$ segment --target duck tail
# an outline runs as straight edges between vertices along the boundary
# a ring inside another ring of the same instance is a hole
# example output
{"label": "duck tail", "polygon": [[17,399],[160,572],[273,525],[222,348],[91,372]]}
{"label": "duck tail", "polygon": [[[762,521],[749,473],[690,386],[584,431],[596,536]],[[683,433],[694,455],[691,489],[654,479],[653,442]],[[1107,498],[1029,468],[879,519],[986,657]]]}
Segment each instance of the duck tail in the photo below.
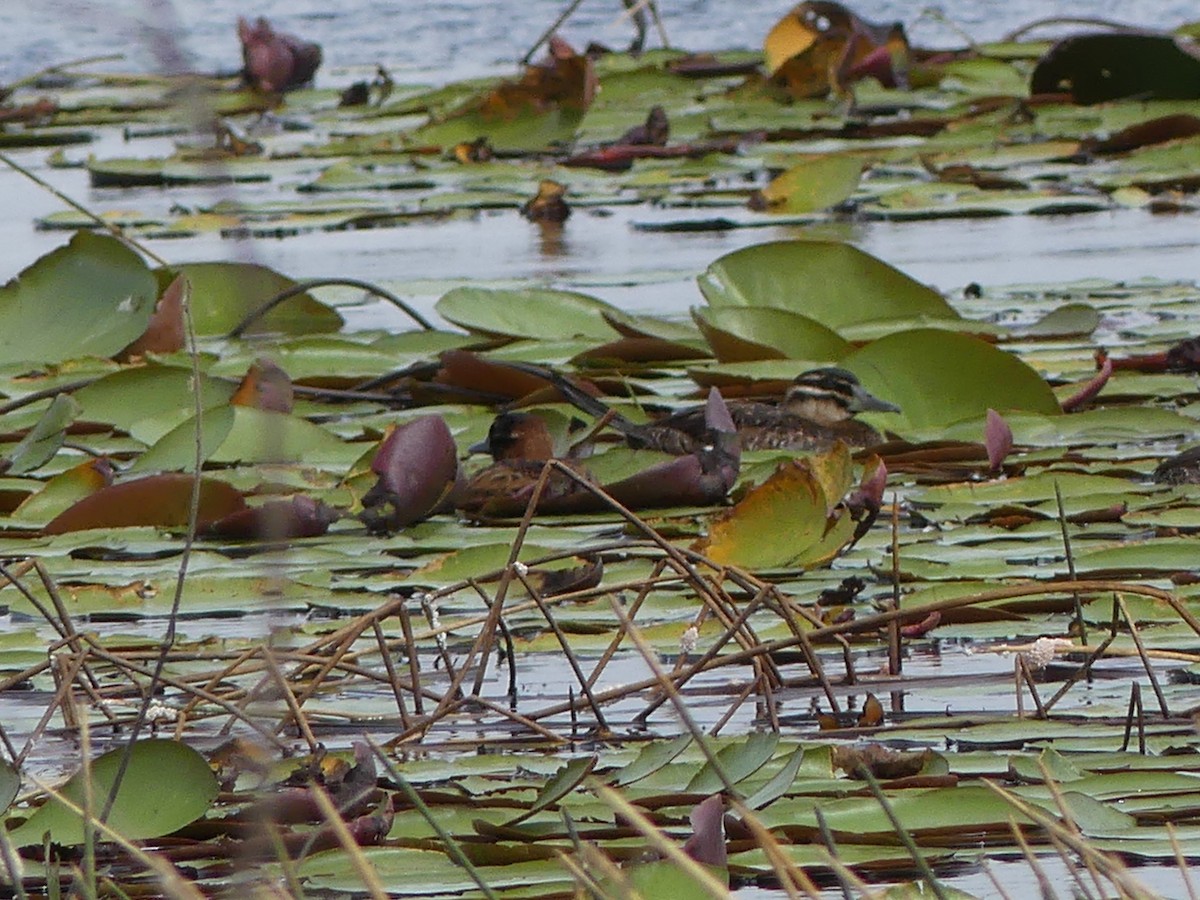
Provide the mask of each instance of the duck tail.
{"label": "duck tail", "polygon": [[512,361],[505,361],[501,364],[523,372],[541,377],[557,389],[567,401],[581,411],[597,419],[607,418],[611,426],[626,437],[636,439],[641,435],[643,427],[633,422],[599,399],[593,396],[565,375],[551,369],[524,362]]}

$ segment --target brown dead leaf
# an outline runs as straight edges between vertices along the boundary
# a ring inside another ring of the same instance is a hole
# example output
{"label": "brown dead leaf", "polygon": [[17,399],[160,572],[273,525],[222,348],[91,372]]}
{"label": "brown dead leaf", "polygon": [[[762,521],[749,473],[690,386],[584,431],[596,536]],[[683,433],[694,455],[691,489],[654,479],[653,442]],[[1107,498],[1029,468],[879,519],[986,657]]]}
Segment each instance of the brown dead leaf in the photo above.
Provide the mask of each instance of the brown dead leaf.
{"label": "brown dead leaf", "polygon": [[293,410],[294,396],[293,387],[289,377],[279,366],[265,358],[259,358],[250,367],[230,399],[230,404],[253,407],[259,409],[284,413],[289,413]]}

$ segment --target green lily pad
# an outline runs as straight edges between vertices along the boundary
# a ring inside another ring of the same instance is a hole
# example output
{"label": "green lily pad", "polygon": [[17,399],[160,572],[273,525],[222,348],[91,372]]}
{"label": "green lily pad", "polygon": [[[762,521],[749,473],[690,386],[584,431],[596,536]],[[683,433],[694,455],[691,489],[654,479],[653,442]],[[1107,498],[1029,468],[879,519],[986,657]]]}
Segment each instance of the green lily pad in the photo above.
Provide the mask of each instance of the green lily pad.
{"label": "green lily pad", "polygon": [[[207,411],[203,417],[202,459],[218,463],[285,462],[303,462],[313,465],[348,465],[359,452],[324,429],[305,420],[287,414],[238,405],[222,407]],[[131,469],[138,472],[179,470],[189,471],[193,468],[195,453],[195,419],[188,419],[165,435],[139,458]]]}
{"label": "green lily pad", "polygon": [[0,464],[7,474],[15,476],[36,470],[53,457],[62,446],[65,439],[65,430],[77,417],[80,411],[80,404],[68,394],[58,394],[39,420],[5,458],[0,458]]}
{"label": "green lily pad", "polygon": [[50,252],[0,288],[0,357],[7,363],[27,361],[49,363],[86,356],[112,356],[140,336],[148,323],[159,293],[153,276],[138,255],[112,236],[78,232],[67,245]]}
{"label": "green lily pad", "polygon": [[[142,366],[126,368],[103,377],[76,392],[75,397],[82,406],[81,420],[108,424],[128,433],[137,425],[164,415],[171,420],[171,427],[189,416],[193,408],[193,393],[196,387],[190,367],[151,363]],[[235,388],[233,382],[223,382],[202,374],[199,385],[201,408],[227,403]],[[151,436],[155,440],[170,428],[162,428]]]}
{"label": "green lily pad", "polygon": [[602,317],[613,309],[608,303],[581,293],[544,289],[509,290],[463,287],[449,291],[438,300],[435,308],[442,317],[470,331],[496,337],[563,339],[582,337],[607,341],[615,339],[619,334]]}
{"label": "green lily pad", "polygon": [[[170,834],[205,814],[218,792],[217,781],[206,760],[195,750],[175,741],[151,739],[136,742],[129,753],[128,764],[107,820],[109,826],[127,840],[142,840]],[[14,846],[40,845],[47,831],[55,843],[70,845],[84,842],[83,818],[52,798],[32,814],[28,820],[8,834]],[[90,792],[95,813],[104,804],[116,778],[126,752],[125,748],[117,748],[92,761]],[[82,806],[89,789],[81,773],[77,773],[59,790],[64,798],[77,806]]]}
{"label": "green lily pad", "polygon": [[725,255],[710,265],[697,281],[710,306],[768,306],[787,310],[808,317],[836,331],[845,326],[876,320],[901,319],[923,316],[957,319],[958,315],[940,295],[880,260],[848,244],[831,241],[779,241],[750,247]]}
{"label": "green lily pad", "polygon": [[886,427],[906,436],[941,437],[940,429],[956,421],[972,418],[982,419],[988,409],[1028,411],[1052,416],[1062,411],[1052,391],[1038,373],[1016,357],[974,337],[936,329],[919,329],[888,335],[844,357],[841,364],[855,373],[870,391],[899,405],[901,413],[888,415]]}
{"label": "green lily pad", "polygon": [[[185,275],[190,281],[193,322],[197,333],[202,335],[227,333],[240,323],[245,316],[279,293],[295,287],[297,282],[267,267],[252,263],[196,262],[155,270],[162,290],[179,275]],[[336,331],[344,324],[340,315],[306,292],[290,298],[261,317],[248,329],[248,333],[279,332],[290,334]]]}
{"label": "green lily pad", "polygon": [[766,211],[790,214],[798,214],[821,211],[837,205],[848,199],[857,188],[864,169],[864,162],[861,158],[845,155],[831,154],[824,156],[810,157],[775,177],[761,192]]}
{"label": "green lily pad", "polygon": [[693,310],[693,316],[721,363],[777,358],[835,362],[850,352],[851,346],[835,332],[818,322],[790,310],[768,307],[745,306],[741,307],[720,307]]}

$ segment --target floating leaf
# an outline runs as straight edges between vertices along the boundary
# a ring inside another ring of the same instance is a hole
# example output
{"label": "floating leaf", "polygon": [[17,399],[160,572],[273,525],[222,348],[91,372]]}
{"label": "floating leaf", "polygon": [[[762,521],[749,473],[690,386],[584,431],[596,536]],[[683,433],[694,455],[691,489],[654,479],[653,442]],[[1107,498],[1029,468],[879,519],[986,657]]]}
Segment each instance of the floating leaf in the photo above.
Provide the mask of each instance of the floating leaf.
{"label": "floating leaf", "polygon": [[[341,465],[356,452],[353,446],[345,444],[329,431],[295,416],[247,406],[233,405],[205,411],[202,418],[201,460],[222,463],[279,462],[303,462],[313,465]],[[185,421],[164,435],[140,457],[132,468],[136,471],[190,470],[194,467],[196,422],[194,418]]]}
{"label": "floating leaf", "polygon": [[851,350],[850,344],[822,324],[790,310],[770,307],[731,306],[693,310],[693,316],[720,362],[736,362],[778,358],[835,362]]}
{"label": "floating leaf", "polygon": [[56,396],[43,415],[6,457],[0,457],[0,472],[10,475],[18,475],[36,470],[55,456],[65,440],[65,430],[79,415],[80,405],[73,397],[64,393]]}
{"label": "floating leaf", "polygon": [[163,290],[144,333],[115,356],[117,360],[123,362],[152,353],[166,354],[181,350],[185,344],[184,309],[190,301],[190,285],[185,276],[179,275]]}
{"label": "floating leaf", "polygon": [[[727,777],[735,785],[759,771],[771,758],[779,742],[779,735],[771,732],[760,732],[752,734],[743,741],[738,741],[720,749],[716,757]],[[724,789],[725,785],[711,762],[706,762],[684,789],[689,793],[712,793]]]}
{"label": "floating leaf", "polygon": [[[106,487],[81,499],[51,521],[43,530],[48,534],[58,534],[89,529],[146,526],[169,528],[184,528],[189,520],[193,480],[190,475],[164,474],[124,482]],[[201,478],[198,511],[199,527],[237,511],[245,506],[240,492],[225,482]]]}
{"label": "floating leaf", "polygon": [[443,505],[452,503],[451,495],[457,485],[458,475],[457,449],[445,421],[439,416],[422,416],[392,430],[381,443],[371,463],[371,469],[378,477],[377,482],[363,498],[364,519],[372,530],[392,531],[427,517]]}
{"label": "floating leaf", "polygon": [[690,735],[685,734],[668,741],[655,741],[647,744],[632,763],[621,768],[616,774],[615,785],[623,786],[635,783],[661,769],[681,754],[693,740]]}
{"label": "floating leaf", "polygon": [[697,280],[711,306],[765,306],[789,310],[812,319],[835,331],[845,326],[879,320],[908,320],[925,316],[941,319],[957,319],[958,315],[938,293],[852,245],[829,241],[780,241],[747,247],[719,258]]}
{"label": "floating leaf", "polygon": [[864,161],[855,157],[837,154],[809,158],[776,176],[752,201],[753,207],[769,212],[796,214],[823,211],[846,201],[856,190],[864,169]]}
{"label": "floating leaf", "polygon": [[[826,561],[853,537],[853,522],[834,508],[850,488],[849,450],[841,444],[815,462],[805,458],[782,463],[764,483],[750,490],[732,509],[713,520],[700,550],[719,564],[734,565],[750,569],[776,569],[800,567]],[[834,484],[833,469],[842,471],[841,482]]]}
{"label": "floating leaf", "polygon": [[69,244],[45,255],[0,289],[0,356],[6,363],[27,362],[51,363],[91,355],[109,358],[146,331],[158,293],[153,276],[137,254],[113,237],[81,231],[73,236]]}
{"label": "floating leaf", "polygon": [[[137,741],[128,752],[128,762],[106,824],[127,840],[143,840],[168,834],[194,821],[206,812],[218,793],[217,781],[206,760],[194,750],[176,741],[151,739]],[[41,845],[44,834],[49,833],[52,841],[64,845],[80,844],[84,839],[83,819],[54,798],[50,799],[30,816],[28,820],[8,834],[14,846]],[[126,755],[126,748],[121,747],[108,752],[92,761],[90,794],[95,814],[106,801]],[[89,792],[81,773],[77,773],[59,790],[64,798],[77,806],[82,806]]]}
{"label": "floating leaf", "polygon": [[[138,425],[136,437],[145,442],[152,442],[192,414],[193,393],[197,388],[190,368],[150,363],[142,366],[125,368],[104,376],[74,393],[83,408],[80,418],[85,421],[107,424],[130,434]],[[201,406],[205,409],[226,403],[234,389],[234,385],[201,374],[199,389]]]}
{"label": "floating leaf", "polygon": [[441,297],[436,305],[437,312],[446,319],[468,330],[490,336],[523,338],[534,336],[544,339],[583,337],[607,341],[617,338],[617,333],[604,321],[603,314],[613,309],[607,303],[581,293],[544,289],[502,290],[464,287],[452,290]]}
{"label": "floating leaf", "polygon": [[319,536],[326,533],[330,524],[337,519],[337,513],[319,501],[298,494],[287,501],[272,501],[262,505],[236,511],[210,524],[206,530],[216,536],[236,539],[281,540],[294,538]]}
{"label": "floating leaf", "polygon": [[[298,282],[267,267],[249,263],[217,262],[198,262],[183,264],[157,270],[160,287],[165,290],[174,279],[183,274],[191,285],[191,303],[194,327],[199,335],[223,334],[232,330],[249,314],[280,293],[295,288]],[[344,324],[340,315],[304,291],[285,301],[264,315],[248,328],[248,333],[279,332],[290,334],[336,331]]]}
{"label": "floating leaf", "polygon": [[888,335],[846,356],[840,364],[854,372],[872,393],[890,398],[902,412],[888,416],[887,427],[906,435],[911,431],[942,438],[939,429],[955,421],[984,416],[987,409],[1028,411],[1051,415],[1062,412],[1056,398],[1041,376],[1020,359],[976,338],[938,329],[918,329]]}
{"label": "floating leaf", "polygon": [[1089,335],[1099,326],[1101,319],[1099,312],[1091,305],[1084,303],[1069,303],[1055,309],[1037,321],[1018,330],[1017,334],[1021,337],[1047,338],[1080,337]]}
{"label": "floating leaf", "polygon": [[593,755],[575,758],[565,765],[543,785],[531,806],[518,818],[523,819],[555,804],[572,792],[576,791],[596,766],[599,757]]}
{"label": "floating leaf", "polygon": [[110,485],[113,481],[114,471],[112,464],[106,458],[92,458],[51,478],[40,491],[29,496],[13,513],[13,519],[29,522],[46,522],[82,498]]}
{"label": "floating leaf", "polygon": [[597,88],[594,66],[588,57],[577,53],[561,39],[552,36],[549,43],[551,53],[545,62],[528,66],[519,80],[500,83],[495,89],[450,114],[445,121],[435,122],[417,132],[417,139],[422,142],[451,146],[485,136],[493,149],[504,151],[533,151],[572,141]]}

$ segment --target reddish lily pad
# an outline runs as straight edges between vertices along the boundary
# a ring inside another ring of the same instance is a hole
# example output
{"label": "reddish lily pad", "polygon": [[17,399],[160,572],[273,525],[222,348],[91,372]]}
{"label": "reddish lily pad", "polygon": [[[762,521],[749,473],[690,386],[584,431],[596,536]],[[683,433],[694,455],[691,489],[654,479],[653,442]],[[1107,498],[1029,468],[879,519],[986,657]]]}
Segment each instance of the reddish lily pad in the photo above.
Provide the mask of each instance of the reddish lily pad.
{"label": "reddish lily pad", "polygon": [[[44,530],[48,535],[91,529],[146,526],[169,528],[185,527],[188,523],[193,489],[193,477],[181,474],[162,474],[111,485],[81,499],[47,524]],[[198,521],[200,528],[245,507],[241,493],[225,482],[202,478],[200,483]]]}
{"label": "reddish lily pad", "polygon": [[373,531],[391,531],[424,519],[443,506],[452,503],[452,495],[458,483],[457,449],[446,423],[440,416],[423,416],[393,429],[383,440],[371,464],[371,469],[378,477],[377,482],[363,498],[364,520]]}

